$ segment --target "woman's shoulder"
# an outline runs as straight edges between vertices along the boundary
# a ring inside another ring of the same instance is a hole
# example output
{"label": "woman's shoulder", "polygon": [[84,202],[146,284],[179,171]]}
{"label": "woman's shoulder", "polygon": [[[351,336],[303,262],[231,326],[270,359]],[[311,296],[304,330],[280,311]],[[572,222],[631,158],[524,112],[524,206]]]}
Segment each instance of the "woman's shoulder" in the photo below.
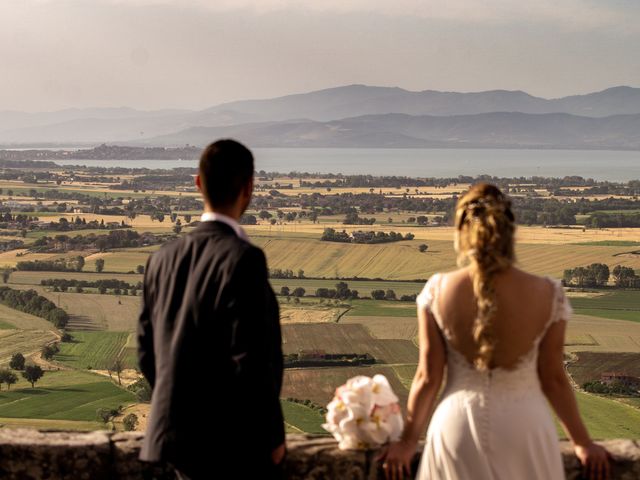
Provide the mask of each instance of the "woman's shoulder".
{"label": "woman's shoulder", "polygon": [[430,306],[437,295],[440,288],[446,281],[446,279],[453,275],[459,274],[463,269],[457,269],[459,270],[443,271],[437,271],[432,274],[423,286],[422,290],[415,300],[419,306]]}

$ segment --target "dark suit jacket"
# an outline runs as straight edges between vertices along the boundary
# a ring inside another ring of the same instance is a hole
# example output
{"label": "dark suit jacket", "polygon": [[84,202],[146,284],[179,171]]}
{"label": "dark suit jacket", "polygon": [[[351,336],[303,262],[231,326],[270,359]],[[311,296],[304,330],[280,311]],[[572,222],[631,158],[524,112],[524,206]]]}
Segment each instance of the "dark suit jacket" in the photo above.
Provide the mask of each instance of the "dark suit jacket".
{"label": "dark suit jacket", "polygon": [[138,325],[138,349],[140,369],[153,388],[149,418],[140,458],[147,461],[167,461],[187,474],[213,468],[220,458],[226,463],[237,460],[256,467],[262,462],[270,462],[270,452],[284,441],[284,422],[279,400],[283,371],[282,343],[277,300],[269,283],[266,260],[262,250],[239,238],[229,225],[217,221],[205,221],[191,232],[164,246],[148,258],[144,278],[143,303]]}

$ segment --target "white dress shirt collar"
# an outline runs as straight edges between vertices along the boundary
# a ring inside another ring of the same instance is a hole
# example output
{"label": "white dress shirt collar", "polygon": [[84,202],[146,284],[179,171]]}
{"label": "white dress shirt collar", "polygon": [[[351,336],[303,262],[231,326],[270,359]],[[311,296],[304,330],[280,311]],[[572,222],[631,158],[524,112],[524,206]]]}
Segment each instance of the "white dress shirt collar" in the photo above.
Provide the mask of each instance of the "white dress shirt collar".
{"label": "white dress shirt collar", "polygon": [[226,224],[234,230],[238,237],[246,241],[249,241],[247,234],[237,221],[231,217],[220,213],[214,212],[204,212],[201,216],[200,222],[209,221],[218,221]]}

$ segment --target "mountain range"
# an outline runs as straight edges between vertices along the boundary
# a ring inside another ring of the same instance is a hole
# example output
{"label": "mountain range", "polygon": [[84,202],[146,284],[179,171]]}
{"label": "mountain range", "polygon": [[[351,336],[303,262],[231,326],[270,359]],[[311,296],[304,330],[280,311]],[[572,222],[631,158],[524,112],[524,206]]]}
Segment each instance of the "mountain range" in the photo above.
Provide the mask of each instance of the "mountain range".
{"label": "mountain range", "polygon": [[427,91],[414,92],[399,88],[351,85],[268,99],[236,101],[200,110],[169,110],[143,111],[127,108],[70,109],[53,112],[33,113],[0,110],[0,144],[8,145],[117,143],[135,145],[181,146],[187,144],[201,146],[220,136],[234,137],[256,147],[413,147],[484,146],[526,148],[591,148],[640,149],[640,88],[616,87],[593,93],[548,99],[532,96],[524,92],[500,90],[468,93]]}

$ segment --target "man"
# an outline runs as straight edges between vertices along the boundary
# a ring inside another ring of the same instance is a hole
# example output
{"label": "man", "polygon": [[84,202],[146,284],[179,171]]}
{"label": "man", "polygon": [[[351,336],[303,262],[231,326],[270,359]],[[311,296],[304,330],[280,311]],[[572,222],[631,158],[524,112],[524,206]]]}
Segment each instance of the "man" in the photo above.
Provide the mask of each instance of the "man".
{"label": "man", "polygon": [[250,244],[238,222],[251,201],[254,169],[253,155],[246,147],[232,140],[220,140],[208,146],[201,155],[196,184],[203,197],[205,210],[200,223],[194,230],[167,244],[149,257],[144,274],[143,304],[138,323],[138,349],[140,368],[152,387],[151,407],[140,459],[148,461],[165,461],[174,466],[180,479],[209,479],[282,478],[282,464],[286,452],[283,417],[279,399],[283,369],[282,342],[277,301],[268,281],[268,271],[263,251]]}

